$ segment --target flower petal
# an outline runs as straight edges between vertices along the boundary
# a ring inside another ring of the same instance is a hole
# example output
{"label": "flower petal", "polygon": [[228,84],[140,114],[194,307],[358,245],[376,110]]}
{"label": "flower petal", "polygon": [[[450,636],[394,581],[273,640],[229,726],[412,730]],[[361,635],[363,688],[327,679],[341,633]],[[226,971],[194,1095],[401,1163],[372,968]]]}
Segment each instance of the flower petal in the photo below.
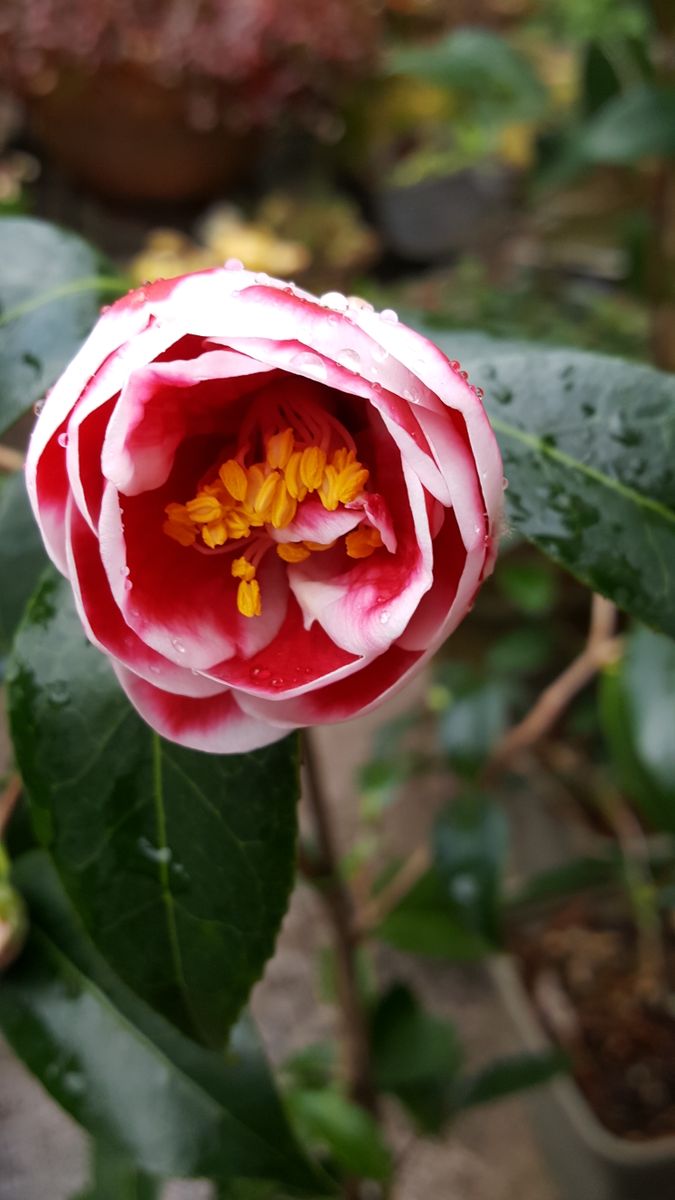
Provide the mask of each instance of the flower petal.
{"label": "flower petal", "polygon": [[113,662],[116,675],[128,698],[144,720],[158,733],[169,740],[193,749],[218,754],[245,753],[278,741],[293,727],[289,724],[274,725],[244,712],[231,691],[225,689],[215,696],[204,698],[179,696],[156,687],[125,668]]}

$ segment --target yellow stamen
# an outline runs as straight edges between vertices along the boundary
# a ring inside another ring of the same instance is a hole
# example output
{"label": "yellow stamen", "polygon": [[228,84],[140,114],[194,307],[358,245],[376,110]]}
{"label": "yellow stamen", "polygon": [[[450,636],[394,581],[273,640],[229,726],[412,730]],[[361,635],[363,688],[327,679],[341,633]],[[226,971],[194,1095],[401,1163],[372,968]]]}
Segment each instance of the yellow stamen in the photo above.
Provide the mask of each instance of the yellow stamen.
{"label": "yellow stamen", "polygon": [[291,496],[299,502],[303,501],[307,495],[308,489],[303,483],[300,476],[300,466],[303,455],[303,451],[294,451],[290,457],[284,471],[286,488]]}
{"label": "yellow stamen", "polygon": [[369,471],[357,462],[353,462],[340,472],[338,478],[338,496],[341,503],[347,504],[354,500],[362,491],[369,477]]}
{"label": "yellow stamen", "polygon": [[256,572],[255,568],[252,564],[244,555],[232,561],[231,567],[231,573],[234,578],[238,578],[247,582],[254,579]]}
{"label": "yellow stamen", "polygon": [[238,539],[249,536],[250,532],[250,523],[246,515],[234,508],[227,512],[226,519],[228,536],[234,539]]}
{"label": "yellow stamen", "polygon": [[192,546],[196,539],[196,530],[184,504],[171,503],[165,507],[165,512],[168,518],[163,525],[163,532],[183,546]]}
{"label": "yellow stamen", "polygon": [[319,446],[310,446],[303,450],[300,465],[300,477],[302,482],[310,492],[319,488],[322,482],[326,465],[326,452]]}
{"label": "yellow stamen", "polygon": [[223,463],[219,470],[219,475],[224,486],[232,497],[237,501],[241,502],[245,499],[247,490],[247,473],[238,461],[231,459]]}
{"label": "yellow stamen", "polygon": [[290,458],[294,448],[294,438],[292,429],[289,428],[284,431],[274,435],[267,441],[267,462],[271,468],[285,468]]}
{"label": "yellow stamen", "polygon": [[296,514],[298,504],[297,500],[290,495],[284,481],[280,479],[276,489],[269,510],[271,523],[275,529],[285,528],[292,522]]}
{"label": "yellow stamen", "polygon": [[249,618],[261,615],[262,609],[260,586],[255,578],[249,581],[243,580],[239,583],[237,591],[237,608],[242,615]]}
{"label": "yellow stamen", "polygon": [[222,545],[228,540],[228,531],[229,521],[227,525],[224,520],[218,520],[202,526],[201,532],[204,543],[212,549]]}
{"label": "yellow stamen", "polygon": [[191,519],[198,524],[205,524],[219,519],[222,515],[222,507],[219,501],[213,496],[200,492],[195,498],[188,501],[185,507]]}
{"label": "yellow stamen", "polygon": [[324,477],[319,490],[319,494],[321,502],[324,508],[329,511],[335,511],[339,503],[339,483],[340,477],[334,466],[330,465],[325,468]]}
{"label": "yellow stamen", "polygon": [[271,513],[274,503],[275,497],[279,484],[284,485],[280,475],[277,471],[272,471],[264,480],[259,489],[254,502],[254,511],[266,521],[271,519]]}
{"label": "yellow stamen", "polygon": [[276,548],[278,556],[284,561],[288,563],[297,563],[306,560],[310,555],[310,549],[298,543],[279,543]]}
{"label": "yellow stamen", "polygon": [[357,559],[369,557],[378,548],[382,545],[382,540],[378,529],[366,526],[361,526],[346,535],[345,540],[347,555],[352,558]]}

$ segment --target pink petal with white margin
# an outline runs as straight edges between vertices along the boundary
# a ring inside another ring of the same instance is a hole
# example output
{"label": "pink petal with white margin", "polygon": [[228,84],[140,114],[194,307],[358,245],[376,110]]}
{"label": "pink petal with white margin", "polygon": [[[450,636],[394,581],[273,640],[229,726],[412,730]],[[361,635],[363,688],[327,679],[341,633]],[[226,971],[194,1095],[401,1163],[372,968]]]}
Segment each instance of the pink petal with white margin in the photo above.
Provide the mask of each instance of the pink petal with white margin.
{"label": "pink petal with white margin", "polygon": [[116,675],[127,696],[140,715],[157,733],[171,741],[196,750],[220,754],[245,753],[278,741],[291,729],[291,725],[273,726],[244,712],[231,691],[225,690],[215,697],[197,698],[176,695],[159,689],[118,664],[113,663]]}
{"label": "pink petal with white margin", "polygon": [[276,543],[296,542],[305,540],[322,544],[327,544],[353,530],[363,519],[363,508],[355,505],[351,511],[341,507],[331,512],[326,510],[319,499],[310,496],[301,505],[294,520],[282,529],[269,528],[270,535]]}
{"label": "pink petal with white margin", "polygon": [[[104,491],[99,527],[100,553],[112,593],[126,623],[154,650],[178,665],[202,671],[239,653],[249,657],[273,639],[283,623],[288,596],[285,566],[274,552],[265,555],[257,573],[265,599],[262,616],[252,619],[239,615],[236,604],[237,583],[231,576],[231,556],[181,546],[163,533],[164,509],[168,502],[192,494],[191,490],[210,462],[212,451],[209,438],[187,440],[179,450],[171,477],[164,486],[135,497],[122,497],[110,483]],[[198,458],[193,457],[197,452],[193,443],[200,443]]]}
{"label": "pink petal with white margin", "polygon": [[174,664],[147,646],[125,622],[114,600],[101,562],[98,541],[70,498],[67,518],[69,575],[78,611],[88,637],[96,646],[152,684],[178,694],[196,697],[213,696],[223,691],[222,685],[192,671]]}
{"label": "pink petal with white margin", "polygon": [[[313,555],[307,561],[289,566],[289,583],[309,625],[316,620],[336,645],[353,654],[366,658],[382,654],[405,630],[422,597],[432,585],[432,547],[427,514],[425,493],[416,475],[403,462],[403,481],[400,487],[407,499],[400,496],[393,468],[390,481],[394,523],[398,536],[398,551],[393,555],[382,549],[366,560],[347,560],[347,569],[338,570],[334,559],[335,551]],[[394,456],[390,451],[388,456],[391,464]],[[381,458],[385,447],[380,446]]]}
{"label": "pink petal with white margin", "polygon": [[413,370],[422,383],[436,395],[444,404],[461,412],[466,422],[470,442],[475,460],[489,518],[491,534],[497,533],[503,502],[503,469],[498,445],[483,406],[467,382],[452,369],[445,354],[428,339],[406,326],[385,321],[379,314],[359,309],[352,313],[355,323],[401,364]]}
{"label": "pink petal with white margin", "polygon": [[269,375],[269,368],[237,352],[212,350],[199,354],[193,359],[148,364],[135,370],[129,375],[110,418],[102,452],[102,468],[104,476],[126,495],[136,495],[164,484],[170,474],[176,449],[187,434],[216,433],[222,426],[224,408],[261,385],[261,375]]}
{"label": "pink petal with white margin", "polygon": [[358,672],[326,687],[275,703],[274,699],[267,699],[237,692],[237,698],[243,709],[258,719],[273,722],[282,720],[301,726],[338,722],[362,715],[384,698],[398,691],[429,655],[406,651],[395,645]]}

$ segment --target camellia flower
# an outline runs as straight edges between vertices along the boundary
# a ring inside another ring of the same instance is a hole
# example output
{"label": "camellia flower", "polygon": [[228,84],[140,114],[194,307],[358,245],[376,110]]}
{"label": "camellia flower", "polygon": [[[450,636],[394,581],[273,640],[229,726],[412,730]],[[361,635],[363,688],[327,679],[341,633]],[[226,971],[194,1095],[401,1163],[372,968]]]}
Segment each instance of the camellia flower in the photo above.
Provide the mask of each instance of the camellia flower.
{"label": "camellia flower", "polygon": [[88,638],[109,655],[121,684],[140,713],[160,734],[185,745],[216,752],[245,751],[271,742],[298,726],[346,719],[369,709],[403,682],[459,624],[494,560],[503,486],[501,458],[478,392],[432,343],[397,322],[395,314],[331,292],[319,299],[230,262],[223,268],[152,284],[129,294],[108,309],[46,400],[31,440],[27,463],[28,490],[50,556],[70,581]]}

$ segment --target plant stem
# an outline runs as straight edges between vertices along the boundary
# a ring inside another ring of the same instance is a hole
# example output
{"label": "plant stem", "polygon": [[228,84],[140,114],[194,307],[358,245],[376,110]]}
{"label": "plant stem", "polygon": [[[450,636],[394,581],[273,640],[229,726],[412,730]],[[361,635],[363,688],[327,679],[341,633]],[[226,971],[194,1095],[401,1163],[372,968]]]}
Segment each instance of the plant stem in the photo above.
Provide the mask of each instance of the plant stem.
{"label": "plant stem", "polygon": [[319,861],[312,871],[313,881],[323,902],[332,930],[335,944],[338,998],[342,1020],[346,1071],[350,1098],[374,1114],[378,1105],[373,1082],[368,1022],[359,987],[357,965],[358,936],[354,919],[352,898],[342,876],[316,751],[310,731],[304,731],[304,761],[306,777],[306,799],[311,812],[316,834]]}
{"label": "plant stem", "polygon": [[615,605],[598,595],[592,597],[590,626],[586,645],[581,653],[540,695],[528,714],[503,737],[492,753],[488,767],[489,772],[503,765],[516,754],[539,741],[553,726],[563,714],[573,699],[595,676],[602,667],[614,661],[620,652],[621,641],[614,636],[617,614]]}

